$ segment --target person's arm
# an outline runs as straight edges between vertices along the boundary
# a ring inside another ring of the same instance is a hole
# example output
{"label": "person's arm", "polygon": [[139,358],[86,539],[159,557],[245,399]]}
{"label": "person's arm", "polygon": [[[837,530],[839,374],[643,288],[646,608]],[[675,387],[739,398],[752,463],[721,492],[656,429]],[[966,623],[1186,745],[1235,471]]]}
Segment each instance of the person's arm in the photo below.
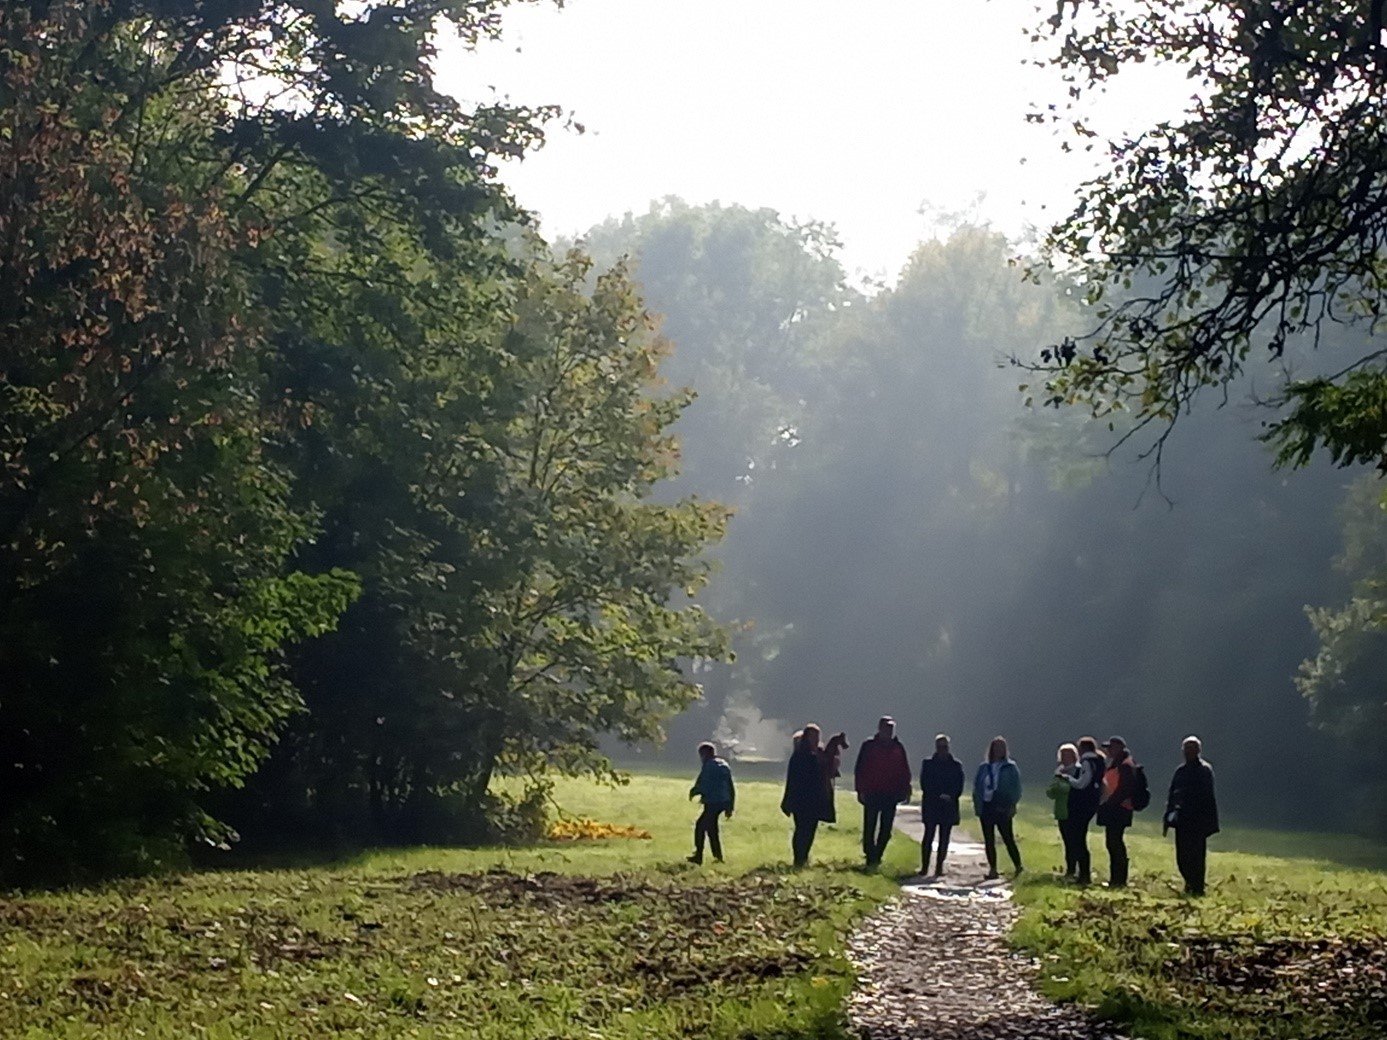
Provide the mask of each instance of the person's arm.
{"label": "person's arm", "polygon": [[964,791],[966,783],[966,778],[964,769],[961,763],[954,761],[955,768],[954,777],[955,781],[954,788],[949,794],[956,801],[960,800]]}
{"label": "person's arm", "polygon": [[912,777],[907,753],[902,744],[896,743],[896,785],[903,801],[909,801],[911,794]]}
{"label": "person's arm", "polygon": [[699,773],[695,781],[690,790],[689,797],[691,799],[702,794],[707,766],[705,763],[700,769]]}
{"label": "person's arm", "polygon": [[729,797],[726,814],[729,818],[735,809],[736,795],[735,781],[729,766],[727,769],[727,781]]}
{"label": "person's arm", "polygon": [[1211,767],[1206,764],[1204,770],[1207,777],[1208,819],[1208,835],[1217,834],[1220,828],[1217,802],[1215,794],[1215,783],[1214,772]]}
{"label": "person's arm", "polygon": [[[859,795],[862,791],[862,780],[864,761],[867,755],[868,747],[868,741],[863,741],[859,749],[859,752],[856,758],[854,768],[854,789]],[[828,770],[831,775],[833,772],[833,765],[830,763]]]}
{"label": "person's arm", "polygon": [[1093,775],[1091,762],[1082,759],[1079,764],[1078,774],[1074,776],[1063,774],[1071,789],[1082,790],[1088,786],[1092,779]]}

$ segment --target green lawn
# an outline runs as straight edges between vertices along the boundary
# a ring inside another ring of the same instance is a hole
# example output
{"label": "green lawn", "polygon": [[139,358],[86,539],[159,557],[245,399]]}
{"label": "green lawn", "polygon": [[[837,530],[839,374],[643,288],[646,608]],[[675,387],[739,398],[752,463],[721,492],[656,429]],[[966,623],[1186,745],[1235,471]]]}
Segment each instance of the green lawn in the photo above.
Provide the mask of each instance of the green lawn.
{"label": "green lawn", "polygon": [[771,783],[743,782],[737,816],[725,825],[726,866],[686,865],[694,809],[686,799],[688,778],[643,777],[619,790],[569,782],[559,787],[556,800],[572,814],[648,829],[654,837],[520,849],[427,849],[367,854],[347,864],[309,869],[204,871],[175,878],[0,900],[0,1037],[281,1038],[329,1035],[512,1038],[783,1038],[840,1036],[839,1008],[853,976],[840,951],[850,923],[895,889],[891,874],[908,872],[916,854],[910,842],[895,842],[883,876],[858,873],[856,807],[850,794],[838,795],[845,823],[820,835],[814,868],[788,872],[788,826],[777,810],[779,787]]}
{"label": "green lawn", "polygon": [[[1058,883],[1047,871],[1063,865],[1058,836],[1043,807],[1033,800],[1019,818],[1018,829],[1032,873],[1017,890],[1024,911],[1012,939],[1041,959],[1045,990],[1056,999],[1079,1001],[1132,1025],[1135,1035],[1154,1038],[1194,1037],[1364,1040],[1387,1036],[1387,875],[1364,867],[1387,865],[1387,847],[1360,839],[1232,828],[1212,841],[1208,896],[1197,900],[1182,896],[1171,841],[1159,837],[1159,804],[1146,811],[1129,836],[1133,867],[1132,887],[1126,892],[1082,891]],[[1097,881],[1107,873],[1102,834],[1095,829],[1090,838]]]}

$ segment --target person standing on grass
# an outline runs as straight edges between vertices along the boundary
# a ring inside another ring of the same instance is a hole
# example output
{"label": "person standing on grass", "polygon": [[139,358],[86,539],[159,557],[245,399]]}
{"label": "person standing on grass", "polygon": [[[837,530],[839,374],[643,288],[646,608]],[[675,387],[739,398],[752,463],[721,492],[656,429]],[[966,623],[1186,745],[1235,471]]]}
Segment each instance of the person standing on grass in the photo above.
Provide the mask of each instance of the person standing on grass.
{"label": "person standing on grass", "polygon": [[1183,764],[1176,769],[1171,781],[1163,824],[1163,835],[1174,828],[1177,866],[1184,881],[1186,893],[1193,896],[1204,896],[1208,838],[1220,831],[1212,768],[1202,757],[1202,743],[1196,736],[1188,736],[1182,744]]}
{"label": "person standing on grass", "polygon": [[787,765],[786,783],[780,811],[793,820],[792,851],[794,867],[800,868],[807,865],[819,822],[832,820],[831,788],[832,778],[826,776],[821,761],[824,749],[820,749],[821,729],[813,723],[805,726]]}
{"label": "person standing on grass", "polygon": [[1045,792],[1054,803],[1053,812],[1061,838],[1065,857],[1065,875],[1066,879],[1076,877],[1078,870],[1078,858],[1070,822],[1070,802],[1073,789],[1072,785],[1079,775],[1079,755],[1077,747],[1071,743],[1065,743],[1057,750],[1057,767]]}
{"label": "person standing on grass", "polygon": [[1129,875],[1129,857],[1125,842],[1125,831],[1132,825],[1138,784],[1133,757],[1124,740],[1118,736],[1111,736],[1106,745],[1107,758],[1103,775],[1102,790],[1097,816],[1098,823],[1105,829],[1105,840],[1109,858],[1109,888],[1126,888]]}
{"label": "person standing on grass", "polygon": [[921,807],[924,835],[921,845],[921,875],[928,873],[931,850],[937,832],[938,846],[935,860],[934,877],[942,877],[952,828],[960,823],[960,800],[964,790],[965,778],[963,766],[952,756],[950,738],[943,733],[935,737],[935,751],[933,756],[923,760],[920,771]]}
{"label": "person standing on grass", "polygon": [[[1067,819],[1068,837],[1072,847],[1075,881],[1084,887],[1091,883],[1091,856],[1088,844],[1089,827],[1099,808],[1106,762],[1098,750],[1096,739],[1086,735],[1078,743],[1077,774],[1069,779],[1070,788]],[[1070,859],[1068,853],[1066,859],[1067,866]]]}
{"label": "person standing on grass", "polygon": [[719,829],[719,816],[732,817],[735,807],[735,785],[730,767],[726,761],[717,756],[717,748],[712,742],[704,742],[697,747],[702,766],[689,795],[690,799],[700,796],[703,808],[694,828],[694,853],[687,860],[698,865],[703,862],[705,843],[710,846],[714,861],[721,863],[723,858]]}
{"label": "person standing on grass", "polygon": [[876,734],[861,745],[854,770],[854,783],[858,801],[863,807],[864,816],[862,841],[866,866],[872,868],[879,865],[891,836],[897,806],[911,798],[911,773],[907,752],[895,735],[895,720],[889,716],[879,718]]}
{"label": "person standing on grass", "polygon": [[974,810],[980,821],[983,833],[985,851],[989,870],[986,879],[993,880],[999,877],[997,869],[996,836],[1000,833],[1017,875],[1023,871],[1021,858],[1014,835],[1013,820],[1021,795],[1021,780],[1018,766],[1009,756],[1007,741],[999,735],[990,742],[986,758],[976,772],[973,791]]}

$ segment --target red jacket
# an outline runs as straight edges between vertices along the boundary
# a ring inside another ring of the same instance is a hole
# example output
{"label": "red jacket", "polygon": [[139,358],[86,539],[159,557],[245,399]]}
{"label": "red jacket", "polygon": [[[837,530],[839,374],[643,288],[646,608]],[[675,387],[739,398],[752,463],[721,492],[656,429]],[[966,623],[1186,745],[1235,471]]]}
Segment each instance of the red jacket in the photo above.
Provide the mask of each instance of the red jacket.
{"label": "red jacket", "polygon": [[855,788],[860,800],[870,797],[892,797],[898,802],[908,801],[911,795],[911,783],[912,775],[907,754],[901,742],[894,738],[887,740],[874,737],[862,742],[854,771]]}

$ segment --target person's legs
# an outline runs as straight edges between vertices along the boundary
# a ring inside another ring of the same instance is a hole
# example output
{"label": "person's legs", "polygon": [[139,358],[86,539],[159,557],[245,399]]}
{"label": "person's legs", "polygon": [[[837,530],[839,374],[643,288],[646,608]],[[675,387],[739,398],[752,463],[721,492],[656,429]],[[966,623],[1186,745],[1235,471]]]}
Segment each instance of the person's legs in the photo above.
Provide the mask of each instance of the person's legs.
{"label": "person's legs", "polygon": [[980,819],[983,835],[984,847],[989,876],[996,876],[996,825],[994,819],[985,813]]}
{"label": "person's legs", "polygon": [[711,807],[706,809],[704,814],[706,818],[705,829],[708,839],[708,843],[714,859],[720,862],[724,859],[720,838],[719,817],[724,807]]}
{"label": "person's legs", "polygon": [[1001,835],[1009,856],[1016,871],[1020,873],[1023,869],[1020,853],[1014,836],[1013,819],[1009,816],[998,819],[997,828]]}
{"label": "person's legs", "polygon": [[874,865],[874,852],[876,841],[876,831],[879,815],[879,806],[869,797],[863,804],[862,849],[867,866]]}
{"label": "person's legs", "polygon": [[1125,844],[1125,826],[1120,824],[1108,824],[1105,829],[1106,835],[1106,845],[1110,862],[1110,887],[1123,887],[1127,884],[1129,865],[1127,850]]}
{"label": "person's legs", "polygon": [[1186,891],[1191,894],[1203,895],[1205,887],[1205,874],[1207,851],[1207,839],[1195,833],[1177,828],[1175,838],[1177,865],[1185,884]]}
{"label": "person's legs", "polygon": [[1076,866],[1072,825],[1072,821],[1067,819],[1058,821],[1058,828],[1061,839],[1065,863],[1065,878],[1073,877],[1076,872]]}
{"label": "person's legs", "polygon": [[874,852],[874,861],[879,864],[883,858],[885,849],[892,835],[897,806],[895,801],[885,801],[879,805],[878,830]]}
{"label": "person's legs", "polygon": [[[930,857],[936,834],[940,830],[935,823],[925,822],[924,827],[924,835],[921,842],[921,874],[927,874],[929,871]],[[940,836],[942,845],[942,833]]]}
{"label": "person's legs", "polygon": [[817,815],[810,813],[799,813],[794,816],[795,825],[792,846],[795,866],[803,866],[807,864],[812,847],[818,823]]}
{"label": "person's legs", "polygon": [[939,827],[938,847],[935,870],[936,874],[942,874],[949,846],[952,825],[948,823],[942,823]]}
{"label": "person's legs", "polygon": [[1091,817],[1085,815],[1081,815],[1073,821],[1071,834],[1074,847],[1077,881],[1082,885],[1088,885],[1091,881],[1091,855],[1088,845],[1089,828]]}
{"label": "person's legs", "polygon": [[694,854],[689,858],[691,862],[702,863],[707,832],[706,823],[708,814],[706,806],[695,822],[694,831]]}

